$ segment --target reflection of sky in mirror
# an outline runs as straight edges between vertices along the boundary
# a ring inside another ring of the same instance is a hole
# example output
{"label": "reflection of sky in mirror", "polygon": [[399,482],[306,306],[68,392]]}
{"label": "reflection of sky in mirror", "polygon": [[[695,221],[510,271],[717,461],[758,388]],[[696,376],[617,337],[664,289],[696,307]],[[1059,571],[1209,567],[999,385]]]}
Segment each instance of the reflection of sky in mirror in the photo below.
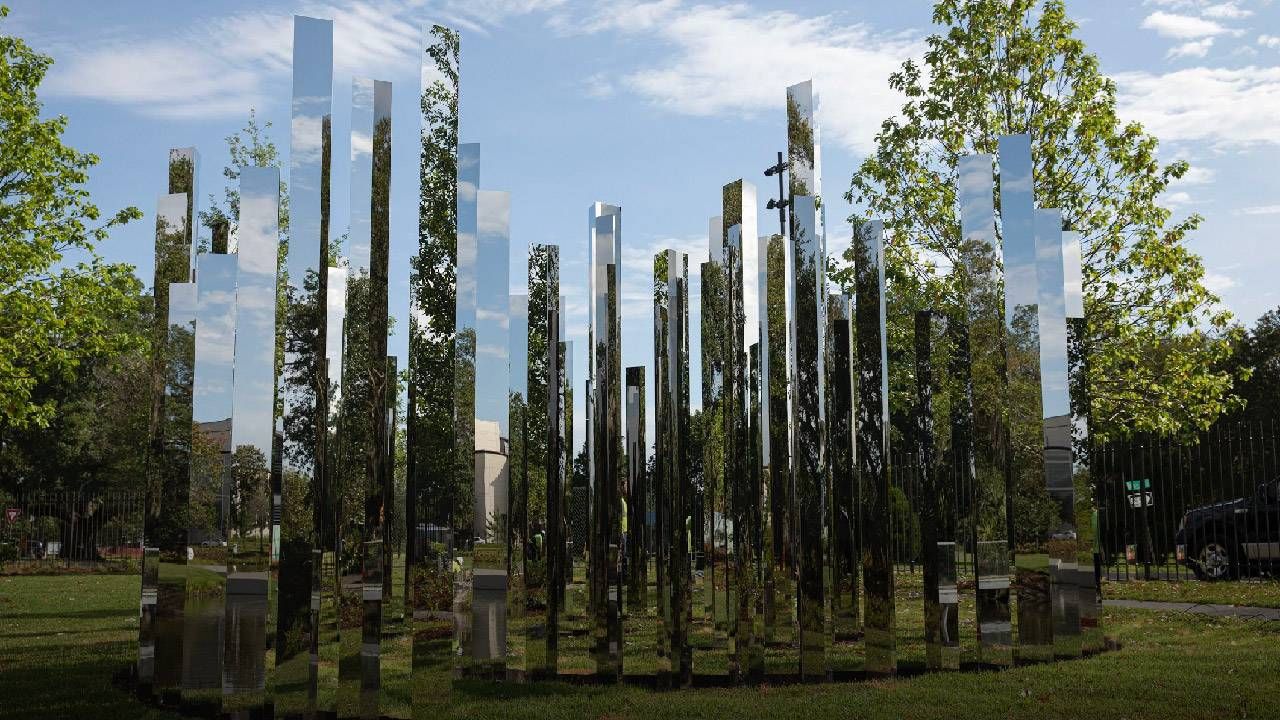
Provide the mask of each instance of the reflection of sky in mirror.
{"label": "reflection of sky in mirror", "polygon": [[189,282],[182,282],[178,283],[170,283],[168,309],[169,323],[171,327],[176,325],[190,331],[195,320],[197,308],[196,289],[196,284]]}
{"label": "reflection of sky in mirror", "polygon": [[962,156],[957,163],[957,192],[960,211],[961,232],[964,243],[980,243],[992,249],[999,257],[995,237],[995,218],[993,188],[993,157],[987,154]]}
{"label": "reflection of sky in mirror", "polygon": [[497,422],[503,437],[508,437],[509,337],[508,317],[509,309],[509,247],[510,193],[479,189],[476,195],[476,225],[477,249],[475,271],[476,337],[475,419]]}
{"label": "reflection of sky in mirror", "polygon": [[274,365],[276,300],[275,293],[278,234],[279,171],[275,168],[245,167],[240,170],[241,209],[236,259],[238,267],[235,318],[236,328],[235,349],[233,446],[253,444],[270,460],[275,380]]}
{"label": "reflection of sky in mirror", "polygon": [[332,21],[297,16],[294,21],[292,122],[290,148],[290,249],[288,260],[290,285],[300,287],[308,271],[316,271],[320,252],[320,196],[323,137],[323,119],[331,114],[332,70]]}
{"label": "reflection of sky in mirror", "polygon": [[346,309],[346,292],[348,272],[347,267],[329,267],[328,272],[327,299],[326,356],[328,363],[328,375],[331,391],[336,394],[340,390],[344,339],[343,331]]}
{"label": "reflection of sky in mirror", "polygon": [[1006,295],[1006,322],[1013,323],[1017,306],[1033,306],[1037,301],[1035,237],[1033,223],[1032,162],[1029,136],[1025,135],[1000,136],[998,143],[1000,170],[1000,199]]}
{"label": "reflection of sky in mirror", "polygon": [[770,373],[768,325],[768,309],[771,302],[779,302],[782,298],[771,298],[768,289],[768,247],[774,236],[770,235],[763,235],[758,237],[756,274],[758,291],[757,311],[760,352],[759,388],[760,396],[760,416],[762,463],[766,466],[771,465],[770,454],[770,426],[769,414],[770,402],[768,378]]}
{"label": "reflection of sky in mirror", "polygon": [[885,233],[883,223],[877,220],[869,223],[870,231],[871,250],[869,257],[876,267],[879,305],[878,314],[880,339],[879,343],[881,376],[881,409],[885,432],[888,433],[889,423],[889,366],[887,358],[887,344],[885,335],[887,328],[884,255]]}
{"label": "reflection of sky in mirror", "polygon": [[1036,210],[1035,215],[1035,229],[1038,288],[1038,315],[1040,350],[1042,405],[1045,418],[1070,415],[1070,401],[1067,376],[1067,342],[1066,331],[1061,216],[1059,210]]}
{"label": "reflection of sky in mirror", "polygon": [[477,195],[480,178],[480,145],[475,143],[459,144],[457,158],[457,232],[456,299],[456,327],[460,330],[466,328],[474,328],[476,323],[476,308],[477,214]]}
{"label": "reflection of sky in mirror", "polygon": [[200,254],[197,259],[197,299],[195,353],[195,375],[193,389],[193,422],[200,423],[232,418],[232,396],[235,341],[236,255]]}
{"label": "reflection of sky in mirror", "polygon": [[710,218],[708,222],[708,262],[723,263],[724,259],[724,239],[723,216],[719,215]]}
{"label": "reflection of sky in mirror", "polygon": [[1065,312],[1067,318],[1084,318],[1081,243],[1080,233],[1073,231],[1063,231],[1062,246],[1064,277],[1065,303]]}
{"label": "reflection of sky in mirror", "polygon": [[758,237],[757,198],[756,187],[752,184],[743,180],[742,185],[742,223],[740,229],[741,266],[745,322],[743,329],[743,349],[748,352],[751,346],[759,341],[759,288],[758,284],[759,244],[751,240]]}
{"label": "reflection of sky in mirror", "polygon": [[510,355],[509,359],[510,379],[510,392],[517,393],[529,401],[527,384],[528,367],[529,297],[525,294],[511,294],[509,298]]}
{"label": "reflection of sky in mirror", "polygon": [[349,238],[345,250],[352,272],[368,271],[370,261],[370,241],[373,133],[374,119],[374,81],[366,78],[352,78],[350,147],[351,167],[349,218]]}

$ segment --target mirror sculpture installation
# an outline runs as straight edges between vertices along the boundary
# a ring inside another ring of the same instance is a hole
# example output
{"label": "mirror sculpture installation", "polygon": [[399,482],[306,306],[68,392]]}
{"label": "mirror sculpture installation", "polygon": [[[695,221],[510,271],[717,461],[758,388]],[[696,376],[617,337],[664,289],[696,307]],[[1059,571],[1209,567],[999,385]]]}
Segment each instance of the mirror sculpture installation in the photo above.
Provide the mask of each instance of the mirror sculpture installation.
{"label": "mirror sculpture installation", "polygon": [[[1075,523],[1089,416],[1082,378],[1086,301],[1079,241],[1056,210],[1035,208],[1031,141],[1027,135],[1001,137],[997,155],[963,155],[954,169],[961,240],[957,307],[913,310],[912,401],[890,407],[886,254],[893,230],[857,217],[844,259],[828,258],[817,96],[810,81],[785,88],[786,154],[781,235],[759,233],[757,189],[744,179],[725,184],[692,292],[687,254],[665,249],[653,256],[652,364],[622,368],[622,208],[597,201],[588,208],[586,318],[561,291],[561,245],[529,245],[526,292],[511,292],[512,195],[480,186],[480,145],[459,142],[460,37],[439,25],[424,28],[419,109],[417,241],[406,269],[391,267],[392,87],[356,77],[350,95],[349,227],[341,243],[331,226],[333,26],[300,16],[295,21],[288,228],[283,227],[280,169],[239,167],[239,207],[206,244],[196,232],[198,153],[175,148],[156,214],[151,420],[136,679],[139,691],[163,704],[228,717],[423,717],[448,708],[456,682],[642,679],[659,687],[887,676],[899,669],[895,539],[906,537],[923,569],[924,666],[933,671],[1072,658],[1104,648],[1094,560]],[[388,352],[390,283],[409,286],[407,364]],[[1011,500],[1028,483],[1050,498],[1055,522],[1035,530]],[[586,327],[586,377],[576,375],[570,327]],[[574,417],[574,392],[584,392],[585,416]],[[691,359],[700,364],[700,391],[691,386]],[[691,333],[690,304],[701,310],[696,336]],[[908,420],[900,438],[891,412]]]}

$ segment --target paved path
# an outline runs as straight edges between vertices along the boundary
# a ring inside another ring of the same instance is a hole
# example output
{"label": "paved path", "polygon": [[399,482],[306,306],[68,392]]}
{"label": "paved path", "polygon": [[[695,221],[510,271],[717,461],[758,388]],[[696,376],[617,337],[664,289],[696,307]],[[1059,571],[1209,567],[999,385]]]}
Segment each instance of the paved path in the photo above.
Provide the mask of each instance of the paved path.
{"label": "paved path", "polygon": [[1116,599],[1104,599],[1104,606],[1156,611],[1181,612],[1217,616],[1228,616],[1252,619],[1280,621],[1280,608],[1272,608],[1211,604],[1145,601]]}

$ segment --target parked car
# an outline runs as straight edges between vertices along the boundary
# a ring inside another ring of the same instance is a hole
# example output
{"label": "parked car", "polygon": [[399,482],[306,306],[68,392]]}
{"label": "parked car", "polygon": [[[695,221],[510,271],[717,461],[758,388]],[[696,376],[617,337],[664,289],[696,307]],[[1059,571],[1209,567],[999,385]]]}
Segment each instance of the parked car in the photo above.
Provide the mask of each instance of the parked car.
{"label": "parked car", "polygon": [[1200,579],[1212,581],[1239,577],[1246,574],[1274,573],[1280,570],[1280,479],[1258,484],[1252,496],[1189,509],[1184,515],[1175,537],[1177,560],[1192,570]]}

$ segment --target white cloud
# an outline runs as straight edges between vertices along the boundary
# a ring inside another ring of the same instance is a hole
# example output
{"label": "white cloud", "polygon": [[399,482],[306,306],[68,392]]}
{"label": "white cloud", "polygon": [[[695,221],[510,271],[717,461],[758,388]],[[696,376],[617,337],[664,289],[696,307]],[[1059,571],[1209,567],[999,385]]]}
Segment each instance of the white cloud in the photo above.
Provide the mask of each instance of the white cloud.
{"label": "white cloud", "polygon": [[1146,17],[1140,27],[1156,31],[1161,36],[1182,40],[1187,40],[1229,34],[1238,34],[1240,31],[1230,29],[1214,21],[1194,16],[1157,11]]}
{"label": "white cloud", "polygon": [[588,77],[584,82],[586,95],[593,98],[602,99],[610,97],[615,94],[615,87],[607,74],[603,73],[596,73]]}
{"label": "white cloud", "polygon": [[1267,205],[1265,206],[1258,206],[1246,207],[1239,210],[1239,214],[1251,216],[1276,215],[1280,215],[1280,205]]}
{"label": "white cloud", "polygon": [[1213,37],[1207,37],[1200,40],[1190,41],[1176,46],[1170,49],[1166,56],[1170,58],[1181,57],[1195,57],[1200,58],[1205,57],[1215,41]]}
{"label": "white cloud", "polygon": [[1257,42],[1258,45],[1271,49],[1280,49],[1280,36],[1263,34],[1258,37]]}
{"label": "white cloud", "polygon": [[[246,107],[265,105],[268,96],[279,91],[271,84],[288,80],[292,59],[292,13],[249,11],[226,16],[199,19],[186,28],[152,38],[106,33],[110,40],[67,47],[52,70],[46,88],[54,94],[127,105],[149,116],[180,119],[242,116]],[[512,17],[559,7],[567,0],[450,0],[427,7],[423,0],[366,0],[347,2],[304,0],[290,8],[294,13],[333,20],[335,73],[385,77],[396,67],[417,69],[422,23],[435,19],[478,32]]]}
{"label": "white cloud", "polygon": [[1232,1],[1211,5],[1203,9],[1202,14],[1203,17],[1218,19],[1241,19],[1252,16],[1253,11],[1241,8],[1237,2]]}
{"label": "white cloud", "polygon": [[555,24],[560,30],[581,32],[613,30],[623,33],[652,33],[672,48],[664,60],[622,76],[620,84],[662,108],[693,116],[730,115],[749,116],[763,112],[782,112],[785,86],[812,78],[823,100],[820,117],[825,136],[848,148],[863,152],[870,150],[882,120],[898,111],[902,99],[887,86],[887,78],[905,59],[922,54],[923,45],[916,37],[878,34],[866,25],[844,23],[834,16],[805,17],[788,11],[758,11],[743,4],[685,6],[674,0],[661,0],[625,8],[611,7],[571,26],[561,20]]}
{"label": "white cloud", "polygon": [[1162,196],[1163,203],[1171,208],[1176,208],[1190,204],[1193,201],[1191,195],[1185,191],[1176,191],[1167,193]]}
{"label": "white cloud", "polygon": [[1188,186],[1205,185],[1213,183],[1216,178],[1216,173],[1213,169],[1202,166],[1191,164],[1184,176],[1171,184],[1182,186]]}
{"label": "white cloud", "polygon": [[1127,72],[1114,75],[1119,89],[1119,113],[1122,118],[1139,121],[1162,141],[1204,141],[1216,147],[1240,147],[1258,143],[1280,144],[1280,126],[1273,120],[1280,115],[1280,67],[1248,67],[1240,68],[1218,68],[1196,67],[1163,74],[1144,72]]}
{"label": "white cloud", "polygon": [[1202,279],[1202,283],[1205,288],[1216,295],[1220,295],[1224,291],[1235,287],[1239,284],[1235,279],[1228,275],[1222,273],[1211,271],[1206,271]]}

